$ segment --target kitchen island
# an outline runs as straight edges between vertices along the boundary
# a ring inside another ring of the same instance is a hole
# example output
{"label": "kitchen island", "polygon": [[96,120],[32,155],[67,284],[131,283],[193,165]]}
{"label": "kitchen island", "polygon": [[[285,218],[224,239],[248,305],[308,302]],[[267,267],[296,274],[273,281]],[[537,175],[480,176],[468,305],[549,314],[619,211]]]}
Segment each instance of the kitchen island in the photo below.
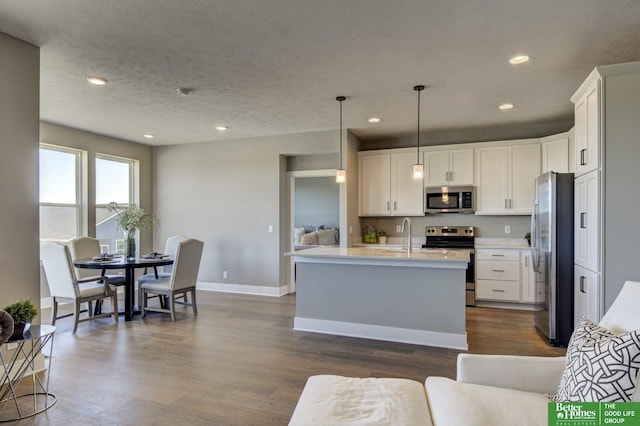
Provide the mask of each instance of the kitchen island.
{"label": "kitchen island", "polygon": [[469,259],[469,250],[421,249],[408,254],[406,249],[338,248],[314,248],[286,254],[292,257],[296,265],[296,314],[293,328],[297,330],[467,350],[467,341],[465,323],[465,292],[466,270]]}

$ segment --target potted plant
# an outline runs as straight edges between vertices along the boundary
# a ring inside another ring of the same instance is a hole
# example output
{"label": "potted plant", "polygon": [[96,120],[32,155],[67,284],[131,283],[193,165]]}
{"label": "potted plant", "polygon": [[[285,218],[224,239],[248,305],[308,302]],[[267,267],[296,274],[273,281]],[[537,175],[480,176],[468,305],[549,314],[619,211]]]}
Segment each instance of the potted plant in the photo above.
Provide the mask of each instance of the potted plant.
{"label": "potted plant", "polygon": [[107,205],[107,211],[117,214],[116,222],[118,226],[124,230],[125,242],[125,258],[136,258],[135,235],[138,230],[155,230],[160,222],[154,214],[146,214],[143,209],[134,204],[127,206],[119,206],[116,202],[112,202]]}
{"label": "potted plant", "polygon": [[387,235],[386,231],[382,230],[380,230],[377,235],[378,235],[378,240],[379,244],[386,244],[387,236]]}
{"label": "potted plant", "polygon": [[31,320],[39,314],[39,310],[30,299],[21,299],[5,307],[4,310],[14,319],[14,331],[11,339],[20,338],[26,330],[28,330]]}

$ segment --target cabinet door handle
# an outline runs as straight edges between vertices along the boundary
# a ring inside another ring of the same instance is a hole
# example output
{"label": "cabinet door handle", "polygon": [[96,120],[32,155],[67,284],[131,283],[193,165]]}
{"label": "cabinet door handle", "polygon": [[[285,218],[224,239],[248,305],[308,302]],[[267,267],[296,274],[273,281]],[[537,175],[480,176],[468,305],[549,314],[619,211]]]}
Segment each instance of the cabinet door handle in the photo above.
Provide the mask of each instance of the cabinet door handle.
{"label": "cabinet door handle", "polygon": [[450,173],[451,172],[447,171],[445,173],[445,180],[448,181],[450,180],[450,176],[449,178]]}
{"label": "cabinet door handle", "polygon": [[526,267],[528,267],[528,256],[525,256],[524,260],[525,266]]}
{"label": "cabinet door handle", "polygon": [[454,180],[454,173],[455,172],[451,171],[449,173],[449,179],[447,180],[452,181]]}
{"label": "cabinet door handle", "polygon": [[587,152],[586,148],[580,150],[580,165],[587,165]]}
{"label": "cabinet door handle", "polygon": [[496,272],[505,272],[504,270],[498,269],[494,269],[491,271]]}
{"label": "cabinet door handle", "polygon": [[505,209],[508,209],[508,199],[504,199],[504,203]]}
{"label": "cabinet door handle", "polygon": [[492,257],[503,257],[506,255],[500,254],[492,254]]}
{"label": "cabinet door handle", "polygon": [[394,201],[394,211],[397,211],[397,201]]}
{"label": "cabinet door handle", "polygon": [[586,278],[587,277],[581,276],[580,277],[580,292],[582,293],[586,293],[585,289],[583,288],[586,286],[584,286]]}
{"label": "cabinet door handle", "polygon": [[511,210],[512,206],[512,199],[509,199],[509,207]]}
{"label": "cabinet door handle", "polygon": [[503,293],[505,292],[505,290],[497,289],[492,289],[492,292],[496,292]]}
{"label": "cabinet door handle", "polygon": [[389,211],[390,211],[390,203],[388,200],[386,204],[387,204],[386,210]]}
{"label": "cabinet door handle", "polygon": [[585,212],[581,212],[580,215],[580,228],[587,228],[586,223],[586,217],[587,213]]}

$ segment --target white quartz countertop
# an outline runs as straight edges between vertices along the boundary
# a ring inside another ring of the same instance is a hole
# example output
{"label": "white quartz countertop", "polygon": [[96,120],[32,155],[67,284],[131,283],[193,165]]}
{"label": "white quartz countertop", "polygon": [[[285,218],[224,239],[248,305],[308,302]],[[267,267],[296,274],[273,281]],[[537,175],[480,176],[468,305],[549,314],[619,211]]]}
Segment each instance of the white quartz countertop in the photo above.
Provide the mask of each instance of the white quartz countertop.
{"label": "white quartz countertop", "polygon": [[517,250],[530,249],[530,247],[525,239],[515,238],[484,238],[477,237],[475,240],[475,249],[506,249]]}
{"label": "white quartz countertop", "polygon": [[320,247],[286,253],[287,256],[292,256],[298,261],[321,261],[332,259],[338,259],[342,263],[366,261],[372,264],[378,263],[383,264],[397,263],[399,265],[404,264],[418,266],[440,265],[440,267],[448,267],[443,265],[449,264],[449,267],[465,268],[470,259],[469,250],[459,249],[416,249],[409,255],[406,249],[392,248],[370,248],[366,247],[336,248]]}

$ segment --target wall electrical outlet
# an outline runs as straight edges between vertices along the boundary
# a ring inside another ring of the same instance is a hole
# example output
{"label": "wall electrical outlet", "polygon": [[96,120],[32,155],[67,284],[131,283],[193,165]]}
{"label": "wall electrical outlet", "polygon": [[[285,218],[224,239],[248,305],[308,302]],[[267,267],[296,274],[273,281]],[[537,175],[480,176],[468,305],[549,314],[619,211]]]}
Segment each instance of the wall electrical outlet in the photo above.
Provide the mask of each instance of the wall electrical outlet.
{"label": "wall electrical outlet", "polygon": [[274,227],[273,225],[269,225],[268,227],[268,231],[269,233],[273,233],[274,231]]}
{"label": "wall electrical outlet", "polygon": [[505,225],[504,229],[504,233],[506,234],[510,234],[511,232],[511,226],[509,225]]}
{"label": "wall electrical outlet", "polygon": [[223,279],[227,279],[228,277],[228,271],[223,271]]}
{"label": "wall electrical outlet", "polygon": [[402,226],[400,225],[396,225],[396,233],[401,233],[402,231]]}

